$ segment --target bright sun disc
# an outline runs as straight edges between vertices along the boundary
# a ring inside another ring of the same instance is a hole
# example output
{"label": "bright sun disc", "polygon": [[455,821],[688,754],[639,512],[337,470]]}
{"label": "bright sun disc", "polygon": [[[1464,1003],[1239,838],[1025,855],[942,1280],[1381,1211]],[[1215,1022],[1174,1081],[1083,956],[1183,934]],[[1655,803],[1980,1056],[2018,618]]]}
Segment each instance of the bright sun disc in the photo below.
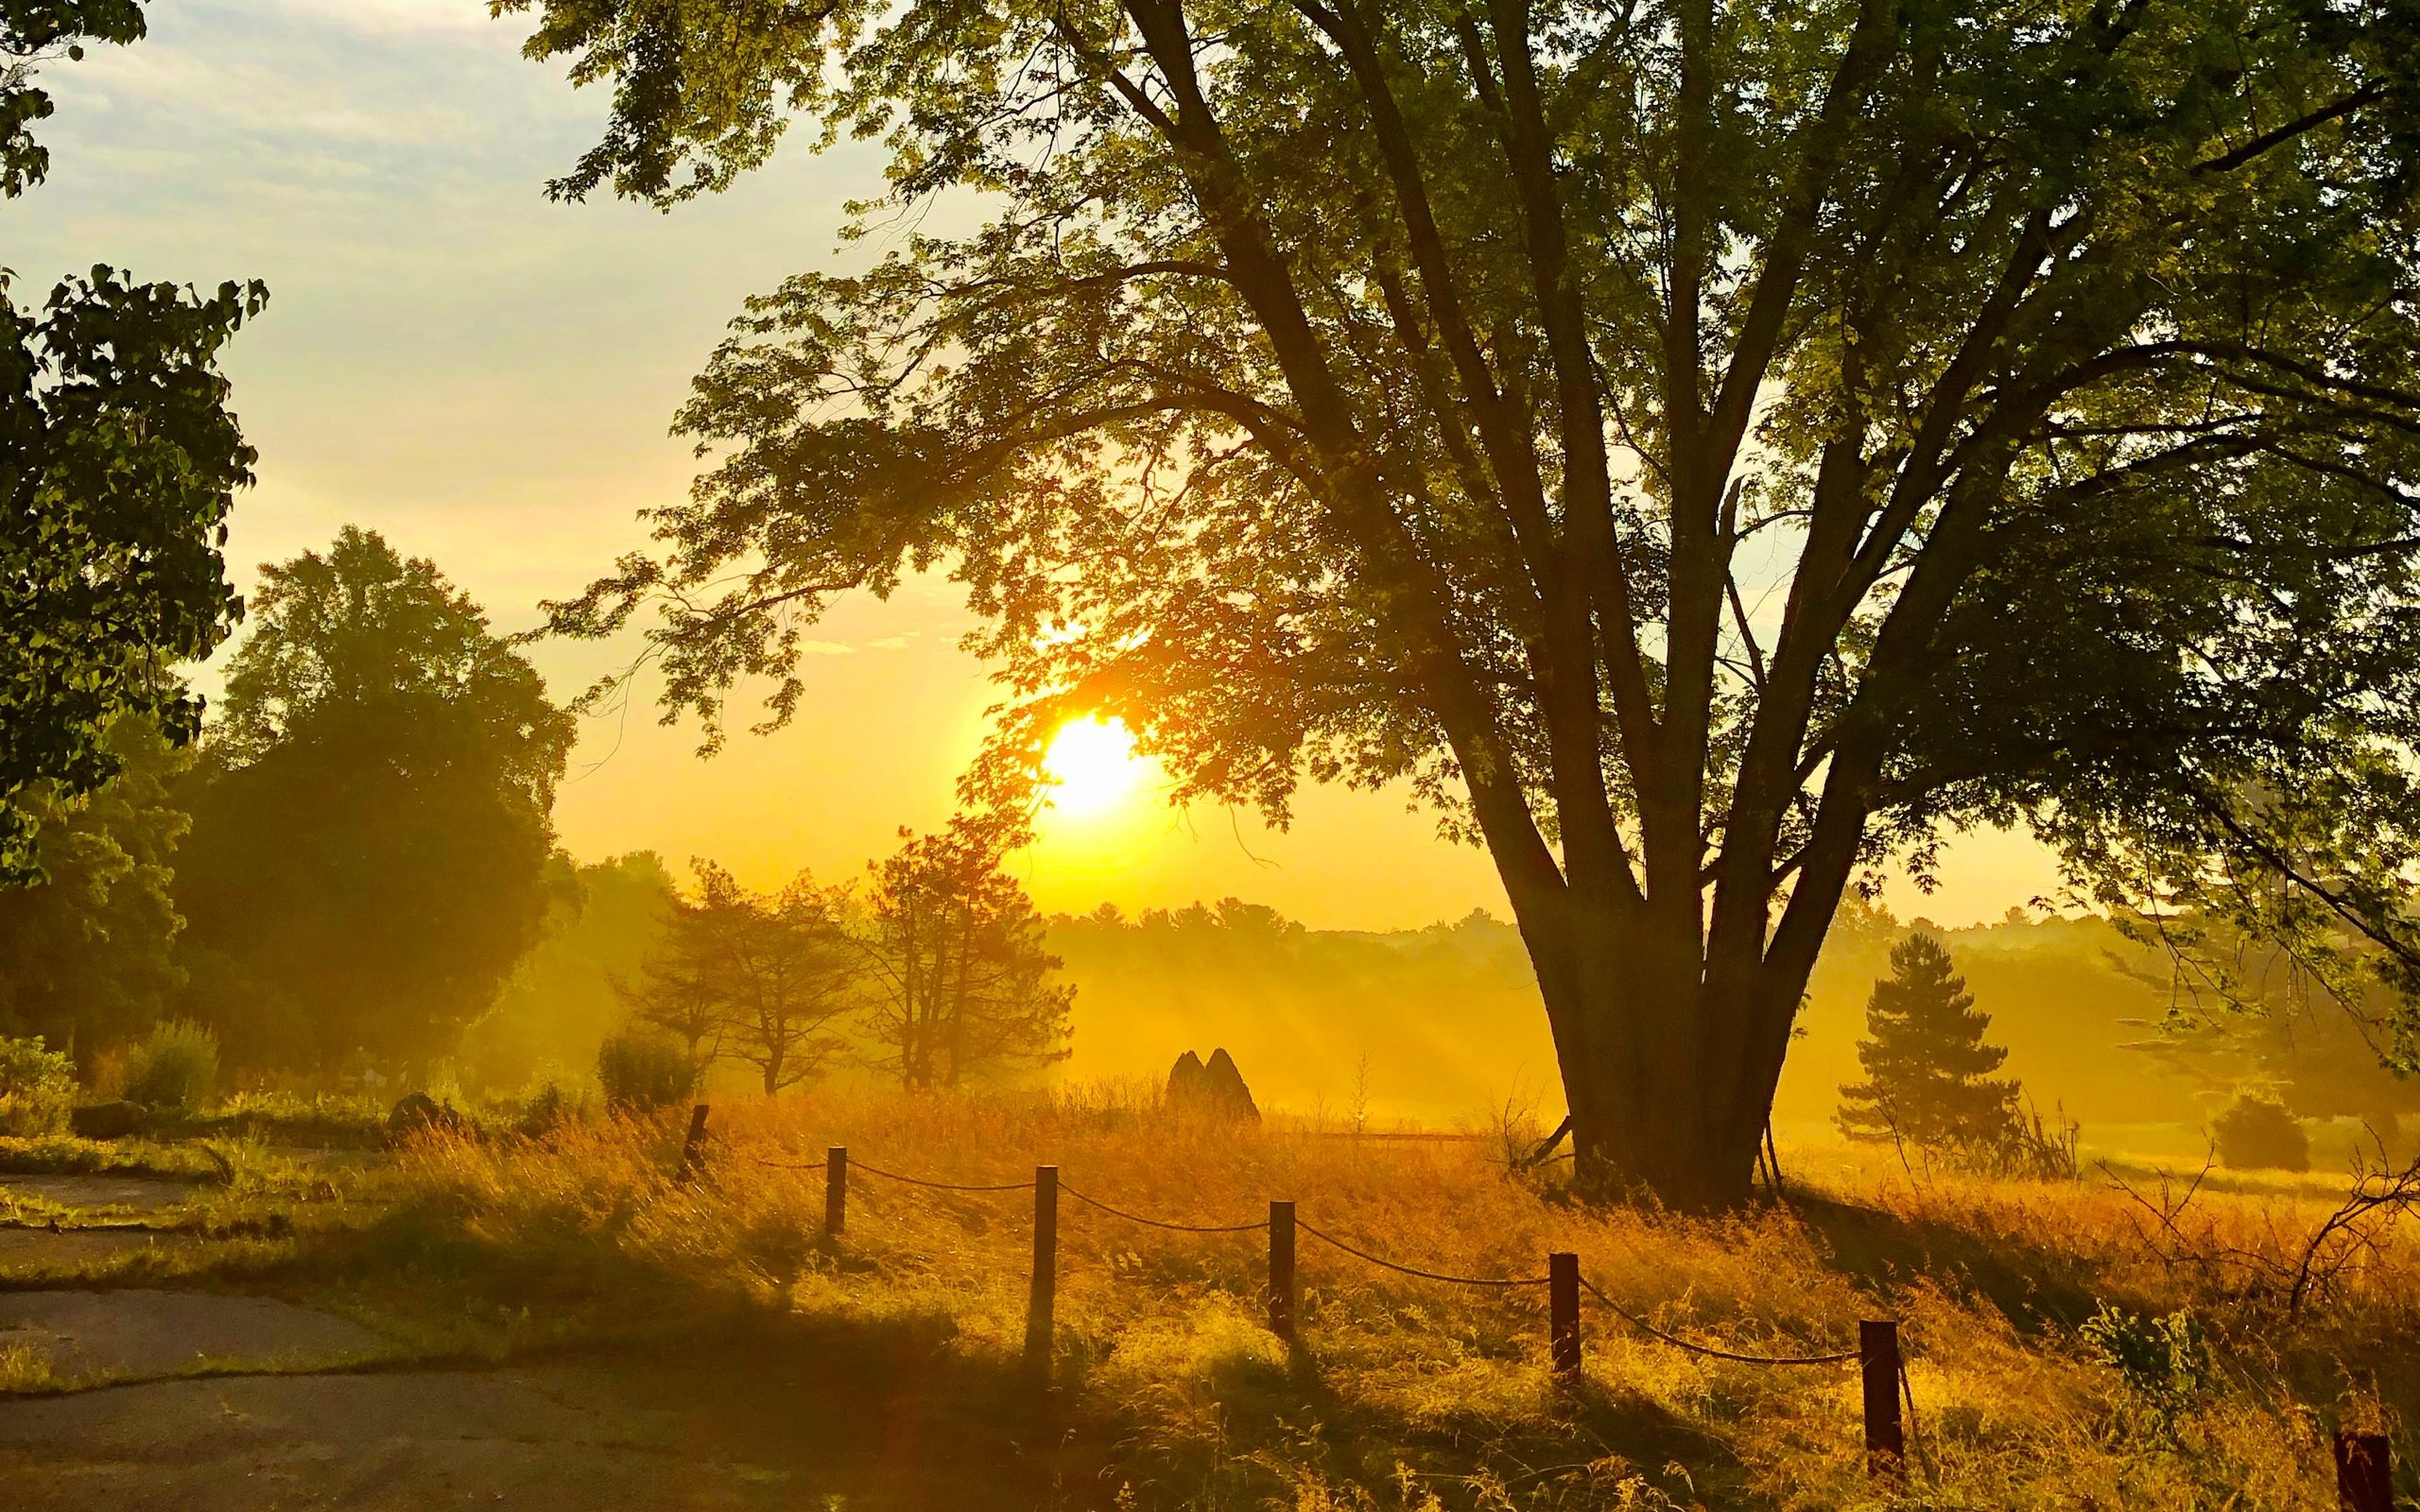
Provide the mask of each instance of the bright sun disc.
{"label": "bright sun disc", "polygon": [[1140,779],[1142,764],[1134,755],[1134,740],[1120,717],[1102,720],[1096,716],[1066,723],[1054,734],[1044,759],[1043,771],[1054,808],[1071,815],[1095,815],[1116,804],[1132,790]]}

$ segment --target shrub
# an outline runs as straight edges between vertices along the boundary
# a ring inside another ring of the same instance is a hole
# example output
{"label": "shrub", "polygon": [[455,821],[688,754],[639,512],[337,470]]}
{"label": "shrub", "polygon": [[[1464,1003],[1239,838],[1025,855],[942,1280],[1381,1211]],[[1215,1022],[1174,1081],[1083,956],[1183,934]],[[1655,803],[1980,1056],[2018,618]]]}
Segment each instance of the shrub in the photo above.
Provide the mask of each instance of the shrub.
{"label": "shrub", "polygon": [[702,1070],[679,1041],[656,1029],[635,1023],[625,1026],[604,1040],[597,1053],[596,1073],[608,1107],[619,1112],[646,1112],[682,1101],[695,1092]]}
{"label": "shrub", "polygon": [[2219,1160],[2231,1169],[2267,1168],[2304,1173],[2310,1168],[2310,1142],[2302,1125],[2281,1102],[2265,1093],[2239,1093],[2232,1105],[2216,1120],[2213,1126]]}
{"label": "shrub", "polygon": [[2172,1435],[2179,1419],[2193,1409],[2208,1392],[2212,1383],[2212,1367],[2202,1327],[2188,1310],[2182,1309],[2164,1316],[2132,1313],[2104,1303],[2078,1331],[2088,1347],[2124,1380],[2130,1400],[2161,1433]]}
{"label": "shrub", "polygon": [[126,1057],[124,1096],[135,1102],[155,1108],[196,1108],[209,1101],[215,1090],[218,1069],[218,1047],[215,1034],[203,1026],[182,1020],[156,1023],[147,1038],[130,1047]]}
{"label": "shrub", "polygon": [[41,1037],[25,1038],[0,1038],[0,1135],[26,1137],[54,1132],[64,1125],[76,1094],[72,1058],[66,1054],[47,1050]]}

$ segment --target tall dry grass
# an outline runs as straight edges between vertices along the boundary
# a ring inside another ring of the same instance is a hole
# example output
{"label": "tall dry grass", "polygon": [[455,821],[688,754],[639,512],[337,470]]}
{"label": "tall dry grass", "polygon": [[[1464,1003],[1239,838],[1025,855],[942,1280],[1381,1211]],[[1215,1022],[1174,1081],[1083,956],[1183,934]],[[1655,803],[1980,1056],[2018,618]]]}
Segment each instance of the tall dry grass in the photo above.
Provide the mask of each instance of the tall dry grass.
{"label": "tall dry grass", "polygon": [[[1386,1272],[1303,1236],[1304,1348],[1292,1354],[1260,1324],[1265,1236],[1175,1234],[1131,1224],[1062,1195],[1056,1375],[1130,1504],[1212,1507],[1853,1506],[2321,1509],[2334,1505],[2325,1431],[2396,1419],[2420,1388],[2408,1359],[2420,1309],[2420,1257],[2393,1230],[2290,1315],[2265,1277],[2289,1264],[2329,1204],[2314,1188],[2201,1193],[2165,1218],[2154,1182],[2017,1183],[1835,1162],[1803,1174],[1789,1203],[1718,1219],[1578,1203],[1553,1182],[1508,1175],[1484,1143],[1361,1140],[1280,1124],[1257,1130],[1166,1118],[1135,1096],[917,1098],[836,1091],[773,1105],[716,1107],[712,1148],[696,1180],[673,1180],[679,1121],[573,1123],[539,1140],[430,1137],[373,1177],[402,1230],[553,1280],[564,1296],[611,1285],[616,1307],[718,1303],[835,1328],[902,1332],[959,1359],[1011,1368],[1024,1335],[1030,1195],[932,1192],[874,1177],[869,1167],[964,1183],[1018,1182],[1054,1162],[1065,1188],[1134,1211],[1199,1225],[1253,1222],[1287,1196],[1305,1221],[1358,1246],[1432,1270],[1484,1277],[1542,1277],[1549,1250],[1574,1250],[1594,1285],[1667,1331],[1750,1353],[1798,1354],[1852,1347],[1859,1317],[1902,1319],[1914,1410],[1915,1466],[1904,1493],[1875,1486],[1863,1473],[1855,1366],[1769,1367],[1704,1358],[1636,1332],[1589,1302],[1584,1385],[1558,1388],[1545,1366],[1544,1288],[1467,1289]],[[2193,1357],[2122,1367],[2095,1338],[2177,1315]],[[843,1143],[856,1167],[842,1242],[822,1243],[823,1174],[809,1165]]]}

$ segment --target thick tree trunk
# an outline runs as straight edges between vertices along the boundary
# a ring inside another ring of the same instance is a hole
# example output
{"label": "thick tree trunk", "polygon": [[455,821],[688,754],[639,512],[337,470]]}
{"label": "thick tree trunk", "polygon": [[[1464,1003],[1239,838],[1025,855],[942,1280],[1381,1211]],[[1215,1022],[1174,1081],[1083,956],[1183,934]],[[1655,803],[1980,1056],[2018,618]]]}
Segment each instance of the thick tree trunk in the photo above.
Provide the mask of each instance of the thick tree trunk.
{"label": "thick tree trunk", "polygon": [[1593,913],[1569,919],[1548,950],[1533,935],[1532,954],[1547,1001],[1570,1113],[1579,1177],[1582,1187],[1609,1195],[1641,1194],[1685,1211],[1716,1211],[1747,1201],[1781,1063],[1772,1047],[1787,1040],[1788,1026],[1807,973],[1783,962],[1708,962],[1697,930]]}

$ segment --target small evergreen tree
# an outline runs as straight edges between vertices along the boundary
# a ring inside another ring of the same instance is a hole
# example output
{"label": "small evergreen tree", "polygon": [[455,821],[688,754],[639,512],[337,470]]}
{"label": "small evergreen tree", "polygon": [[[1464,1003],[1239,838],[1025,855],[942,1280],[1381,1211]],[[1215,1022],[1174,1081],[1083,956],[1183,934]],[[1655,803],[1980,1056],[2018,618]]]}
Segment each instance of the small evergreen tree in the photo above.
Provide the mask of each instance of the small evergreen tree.
{"label": "small evergreen tree", "polygon": [[1835,1119],[1843,1133],[1859,1140],[1901,1139],[1925,1147],[1983,1147],[2000,1144],[2016,1125],[2017,1082],[1995,1077],[2008,1052],[1983,1040],[1991,1016],[1976,1008],[1945,947],[1931,935],[1918,931],[1892,950],[1893,976],[1876,982],[1867,1007],[1867,1036],[1857,1048],[1866,1080],[1841,1087],[1843,1103]]}

